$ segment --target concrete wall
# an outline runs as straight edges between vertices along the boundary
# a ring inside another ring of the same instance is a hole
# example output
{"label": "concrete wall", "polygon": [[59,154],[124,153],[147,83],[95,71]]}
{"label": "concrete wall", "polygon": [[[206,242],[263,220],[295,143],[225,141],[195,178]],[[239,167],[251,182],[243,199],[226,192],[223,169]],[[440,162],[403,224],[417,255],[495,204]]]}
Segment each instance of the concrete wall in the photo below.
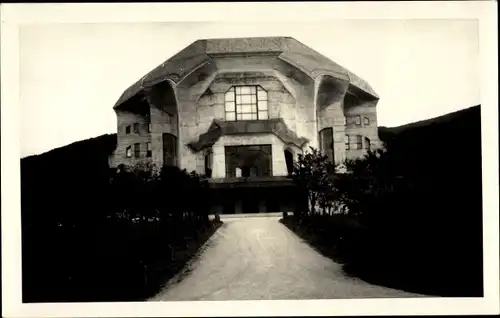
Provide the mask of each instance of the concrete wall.
{"label": "concrete wall", "polygon": [[[371,149],[375,149],[380,147],[380,141],[378,135],[378,129],[376,107],[376,102],[365,102],[360,105],[345,108],[345,112],[347,119],[346,134],[351,136],[351,150],[346,150],[347,158],[350,159],[354,159],[358,157],[361,157],[366,153],[364,136],[370,139]],[[355,149],[355,135],[361,135],[363,142],[363,149],[359,150]],[[361,116],[361,124],[357,125],[350,123],[351,119],[353,122],[356,115]],[[364,120],[365,117],[369,119],[369,125],[365,125]]]}
{"label": "concrete wall", "polygon": [[317,90],[316,104],[318,133],[323,129],[328,128],[332,128],[333,132],[334,150],[334,162],[338,164],[342,162],[346,159],[345,134],[346,127],[345,122],[344,105],[343,101],[348,88],[348,82],[341,80],[334,79],[329,76],[322,76],[316,80]]}
{"label": "concrete wall", "polygon": [[[116,110],[117,120],[117,147],[109,162],[111,167],[116,167],[121,164],[133,166],[139,164],[144,164],[150,161],[150,158],[146,157],[147,143],[151,141],[151,137],[148,131],[148,127],[149,119],[145,116],[126,111]],[[134,143],[140,143],[140,157],[135,159],[134,148]],[[132,157],[128,158],[126,156],[126,148],[132,145]],[[139,123],[139,133],[135,133],[133,127],[133,123]],[[126,134],[126,127],[130,125],[130,134]]]}
{"label": "concrete wall", "polygon": [[[212,56],[213,60],[192,73],[173,88],[166,82],[151,93],[150,104],[151,134],[147,133],[147,118],[129,112],[117,111],[118,125],[118,147],[110,163],[115,166],[121,163],[131,164],[150,160],[160,168],[163,164],[163,133],[170,133],[177,137],[178,166],[182,169],[204,173],[204,153],[192,151],[186,144],[197,139],[199,135],[205,133],[214,119],[225,120],[224,103],[225,92],[233,85],[261,85],[268,93],[268,102],[269,118],[283,118],[288,127],[300,137],[308,138],[309,142],[301,149],[293,149],[294,155],[303,150],[307,151],[310,146],[319,148],[318,132],[323,128],[332,127],[333,131],[335,161],[340,162],[347,158],[352,158],[364,155],[364,150],[345,150],[345,134],[353,135],[360,134],[371,139],[373,148],[379,145],[375,102],[369,102],[356,106],[344,107],[342,96],[347,86],[342,80],[332,82],[336,89],[329,93],[330,87],[322,89],[332,96],[319,106],[317,98],[321,90],[320,86],[323,79],[313,80],[305,75],[302,71],[270,54],[254,56],[234,56],[222,55]],[[224,162],[223,143],[244,144],[273,144],[273,175],[286,175],[286,166],[284,162],[283,143],[273,134],[266,136],[225,136],[214,146],[213,177],[223,177],[225,170]],[[345,127],[343,118],[358,115],[370,118],[370,127],[364,127],[362,122],[360,127]],[[142,142],[140,159],[124,157],[126,146],[137,142]],[[125,126],[134,122],[141,123],[141,133],[125,135]],[[153,150],[151,159],[145,158],[146,144],[151,141]]]}
{"label": "concrete wall", "polygon": [[[179,139],[180,167],[189,170],[203,171],[203,153],[194,153],[186,144],[197,139],[199,135],[207,131],[214,118],[225,120],[224,103],[225,93],[234,85],[261,85],[268,93],[268,100],[269,118],[283,118],[288,127],[296,132],[299,137],[310,139],[313,145],[317,145],[317,137],[314,129],[316,124],[313,97],[313,81],[310,80],[311,85],[304,85],[296,79],[305,80],[298,75],[294,77],[292,68],[285,65],[274,56],[243,57],[235,57],[219,56],[214,58],[214,63],[209,67],[204,67],[193,73],[176,87],[176,91],[179,104]],[[214,66],[217,70],[217,74],[206,74],[212,71]],[[194,79],[203,79],[198,81]]]}

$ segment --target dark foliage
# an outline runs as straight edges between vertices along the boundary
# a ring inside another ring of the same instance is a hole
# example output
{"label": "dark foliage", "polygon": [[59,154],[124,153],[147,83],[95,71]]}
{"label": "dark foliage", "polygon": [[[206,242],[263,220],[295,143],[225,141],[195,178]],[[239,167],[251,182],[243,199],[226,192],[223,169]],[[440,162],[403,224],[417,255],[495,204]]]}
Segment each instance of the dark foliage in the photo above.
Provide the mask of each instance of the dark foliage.
{"label": "dark foliage", "polygon": [[321,213],[317,215],[312,213],[292,222],[295,227],[299,226],[315,243],[345,263],[346,271],[372,282],[421,293],[451,296],[482,296],[482,203],[480,106],[476,106],[450,115],[393,129],[381,128],[380,136],[386,144],[386,151],[371,152],[363,159],[347,162],[351,173],[330,176],[335,200],[348,206],[348,215]]}
{"label": "dark foliage", "polygon": [[158,176],[142,169],[111,171],[108,166],[108,156],[115,149],[117,135],[104,135],[21,160],[22,188],[22,230],[23,302],[91,301],[124,301],[145,299],[155,293],[168,278],[177,272],[209,237],[216,227],[208,218],[209,205],[206,185],[201,176],[174,168],[164,168]]}

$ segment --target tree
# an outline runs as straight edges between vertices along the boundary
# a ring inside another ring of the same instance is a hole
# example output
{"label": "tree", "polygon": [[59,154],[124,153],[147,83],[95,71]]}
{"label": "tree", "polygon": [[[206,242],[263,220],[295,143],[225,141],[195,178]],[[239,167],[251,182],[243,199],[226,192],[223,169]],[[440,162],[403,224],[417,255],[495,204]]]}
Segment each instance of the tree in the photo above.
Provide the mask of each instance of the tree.
{"label": "tree", "polygon": [[333,165],[328,162],[328,157],[315,148],[310,147],[310,152],[298,155],[298,161],[294,168],[293,180],[301,190],[307,193],[309,207],[307,211],[309,215],[316,215],[318,212],[331,214],[336,196],[336,192],[329,172],[333,170]]}

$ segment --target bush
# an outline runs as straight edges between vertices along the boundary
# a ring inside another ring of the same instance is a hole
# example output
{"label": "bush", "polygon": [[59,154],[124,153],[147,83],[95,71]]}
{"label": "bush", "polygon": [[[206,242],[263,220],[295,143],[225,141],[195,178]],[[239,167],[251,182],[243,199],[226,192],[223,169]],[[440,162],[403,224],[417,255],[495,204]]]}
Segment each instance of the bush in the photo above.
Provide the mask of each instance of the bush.
{"label": "bush", "polygon": [[[480,208],[481,198],[477,190],[481,183],[480,175],[466,172],[458,174],[436,160],[425,159],[420,162],[421,166],[415,167],[406,158],[407,154],[394,148],[386,150],[369,151],[364,158],[345,162],[349,173],[343,174],[333,173],[324,155],[314,149],[300,157],[293,177],[298,186],[309,194],[309,210],[297,214],[297,224],[310,233],[314,243],[334,250],[336,257],[344,262],[347,269],[365,277],[376,277],[375,282],[384,284],[390,281],[398,287],[414,289],[424,292],[453,295],[457,294],[478,295],[482,293],[481,228]],[[455,276],[451,268],[461,271],[460,277]],[[440,169],[433,167],[438,162]]]}
{"label": "bush", "polygon": [[[158,289],[166,276],[173,274],[184,260],[176,259],[177,251],[185,249],[191,242],[211,228],[208,216],[209,204],[206,183],[200,175],[179,170],[175,167],[167,167],[156,173],[149,167],[139,167],[135,168],[121,167],[117,171],[85,169],[73,169],[72,173],[56,170],[24,169],[23,174],[23,301],[87,301],[140,300]],[[47,184],[47,180],[53,181],[52,185]]]}

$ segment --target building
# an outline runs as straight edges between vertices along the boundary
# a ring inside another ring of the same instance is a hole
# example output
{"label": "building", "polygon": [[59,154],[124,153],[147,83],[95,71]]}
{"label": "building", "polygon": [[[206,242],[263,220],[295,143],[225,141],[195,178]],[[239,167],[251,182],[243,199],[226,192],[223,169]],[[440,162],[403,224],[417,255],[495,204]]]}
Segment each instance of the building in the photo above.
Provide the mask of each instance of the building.
{"label": "building", "polygon": [[207,175],[214,190],[214,209],[228,213],[289,210],[294,203],[284,199],[293,196],[293,185],[288,177],[298,154],[312,147],[321,149],[332,162],[339,163],[348,158],[361,157],[368,149],[379,146],[376,106],[379,98],[369,84],[351,72],[291,37],[264,37],[256,38],[206,39],[193,43],[143,77],[124,92],[114,107],[117,117],[118,146],[110,159],[111,167],[148,163],[157,166],[172,165]]}

